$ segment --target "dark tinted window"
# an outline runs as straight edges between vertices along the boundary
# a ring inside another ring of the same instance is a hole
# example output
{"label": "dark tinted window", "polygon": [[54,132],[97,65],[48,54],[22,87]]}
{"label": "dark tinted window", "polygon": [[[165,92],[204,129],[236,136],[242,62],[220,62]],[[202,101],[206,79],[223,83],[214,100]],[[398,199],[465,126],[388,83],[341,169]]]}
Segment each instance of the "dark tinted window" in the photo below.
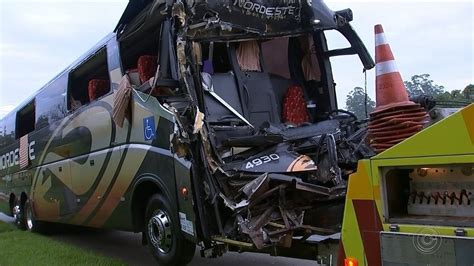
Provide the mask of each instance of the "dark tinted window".
{"label": "dark tinted window", "polygon": [[5,147],[11,144],[15,141],[15,118],[14,114],[11,114],[5,117],[4,117],[0,123],[1,128],[0,131],[0,149]]}
{"label": "dark tinted window", "polygon": [[46,86],[40,91],[36,97],[36,128],[37,130],[44,127],[49,125],[54,122],[65,117],[67,111],[66,104],[66,93],[68,77],[67,74],[63,74],[55,80]]}
{"label": "dark tinted window", "polygon": [[16,119],[16,138],[18,139],[23,136],[35,130],[35,101],[33,100],[17,112]]}

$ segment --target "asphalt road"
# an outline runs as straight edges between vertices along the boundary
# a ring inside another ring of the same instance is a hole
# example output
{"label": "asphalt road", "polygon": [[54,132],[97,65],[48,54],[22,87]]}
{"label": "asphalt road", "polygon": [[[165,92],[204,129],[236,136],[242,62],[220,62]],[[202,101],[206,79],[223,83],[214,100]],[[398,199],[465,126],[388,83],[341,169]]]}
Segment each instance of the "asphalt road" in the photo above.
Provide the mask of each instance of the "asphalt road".
{"label": "asphalt road", "polygon": [[[48,237],[86,249],[90,250],[99,254],[120,259],[130,265],[157,265],[151,254],[148,251],[147,247],[141,245],[141,234],[132,233],[108,230],[102,230],[72,227],[65,227],[49,235]],[[276,265],[287,266],[291,265],[302,266],[310,265],[314,266],[318,264],[313,261],[295,259],[280,257],[275,257],[265,254],[243,253],[240,254],[231,252],[226,253],[223,257],[212,259],[201,258],[199,249],[196,249],[194,258],[190,265],[196,266],[201,265],[215,265],[238,266],[263,265]],[[0,220],[11,222],[11,218],[0,213]]]}

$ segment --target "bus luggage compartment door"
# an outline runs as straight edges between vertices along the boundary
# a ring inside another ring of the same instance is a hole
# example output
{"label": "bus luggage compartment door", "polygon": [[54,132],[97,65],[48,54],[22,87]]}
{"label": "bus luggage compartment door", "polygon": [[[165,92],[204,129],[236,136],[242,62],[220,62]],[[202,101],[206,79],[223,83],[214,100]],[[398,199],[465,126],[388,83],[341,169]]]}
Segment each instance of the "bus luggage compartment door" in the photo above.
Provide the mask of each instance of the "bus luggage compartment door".
{"label": "bus luggage compartment door", "polygon": [[70,171],[70,165],[68,160],[60,160],[60,161],[46,165],[40,168],[37,179],[35,183],[33,198],[34,211],[37,219],[48,221],[57,221],[61,218],[71,213],[75,210],[76,201],[74,193],[72,191],[72,187]]}

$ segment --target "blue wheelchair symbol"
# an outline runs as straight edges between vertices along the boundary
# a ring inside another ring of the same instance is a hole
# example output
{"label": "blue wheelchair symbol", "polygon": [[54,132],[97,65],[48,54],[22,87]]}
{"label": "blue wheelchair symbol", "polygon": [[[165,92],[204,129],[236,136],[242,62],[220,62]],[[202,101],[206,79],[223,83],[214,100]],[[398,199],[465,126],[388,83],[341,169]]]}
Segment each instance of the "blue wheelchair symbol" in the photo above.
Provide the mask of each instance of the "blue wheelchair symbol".
{"label": "blue wheelchair symbol", "polygon": [[143,119],[143,125],[144,137],[145,141],[151,140],[155,138],[155,122],[154,117],[148,117]]}

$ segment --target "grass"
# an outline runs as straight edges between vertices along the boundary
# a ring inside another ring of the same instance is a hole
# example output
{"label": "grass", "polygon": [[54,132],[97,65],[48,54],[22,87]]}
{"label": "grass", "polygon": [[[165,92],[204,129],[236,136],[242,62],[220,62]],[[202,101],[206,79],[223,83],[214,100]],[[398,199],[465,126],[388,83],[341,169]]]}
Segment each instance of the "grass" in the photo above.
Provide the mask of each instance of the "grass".
{"label": "grass", "polygon": [[86,250],[60,242],[51,239],[45,236],[28,232],[18,230],[12,225],[0,221],[0,265],[90,265],[125,265],[122,261],[98,255]]}
{"label": "grass", "polygon": [[[16,227],[14,225],[6,223],[0,221],[0,233],[8,232],[16,230]],[[0,236],[0,240],[1,242],[1,238]]]}

